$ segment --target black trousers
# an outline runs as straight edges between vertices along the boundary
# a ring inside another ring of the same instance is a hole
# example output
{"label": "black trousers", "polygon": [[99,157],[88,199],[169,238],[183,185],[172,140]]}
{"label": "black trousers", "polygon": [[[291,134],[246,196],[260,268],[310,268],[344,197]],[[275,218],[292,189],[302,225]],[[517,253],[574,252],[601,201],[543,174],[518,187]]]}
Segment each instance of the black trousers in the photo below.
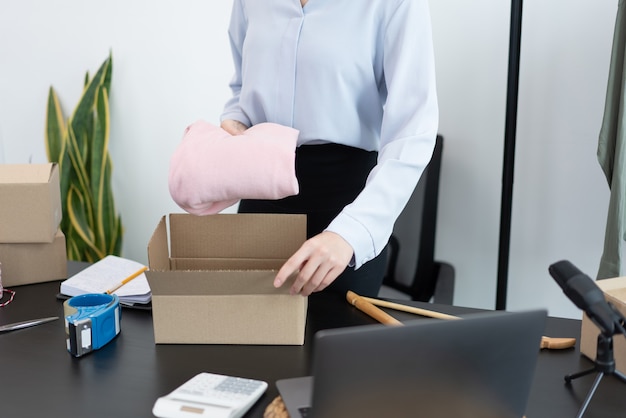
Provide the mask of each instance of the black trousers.
{"label": "black trousers", "polygon": [[[239,207],[239,213],[272,213],[307,214],[307,239],[322,232],[347,204],[351,203],[364,187],[367,176],[376,163],[377,153],[337,144],[322,144],[320,145],[304,145],[297,148],[295,168],[300,190],[298,195],[278,200],[241,200]],[[386,247],[379,256],[356,269],[348,267],[326,290],[345,294],[349,289],[363,296],[376,297],[381,286],[386,268],[387,258]]]}

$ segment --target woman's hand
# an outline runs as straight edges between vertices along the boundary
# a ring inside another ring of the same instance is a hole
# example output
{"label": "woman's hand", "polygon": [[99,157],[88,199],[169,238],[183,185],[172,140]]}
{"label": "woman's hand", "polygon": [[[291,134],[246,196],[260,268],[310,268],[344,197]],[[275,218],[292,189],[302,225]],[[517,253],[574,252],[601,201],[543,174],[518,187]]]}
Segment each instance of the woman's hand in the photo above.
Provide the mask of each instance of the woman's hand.
{"label": "woman's hand", "polygon": [[345,269],[352,257],[353,251],[351,245],[336,233],[325,231],[307,240],[285,263],[278,272],[274,281],[274,287],[281,287],[291,275],[298,272],[290,290],[291,295],[299,294],[307,296],[314,292],[321,291],[333,282]]}
{"label": "woman's hand", "polygon": [[242,134],[246,129],[247,131],[248,127],[242,123],[236,120],[227,119],[221,122],[221,128],[225,130],[227,132],[232,135],[237,135]]}

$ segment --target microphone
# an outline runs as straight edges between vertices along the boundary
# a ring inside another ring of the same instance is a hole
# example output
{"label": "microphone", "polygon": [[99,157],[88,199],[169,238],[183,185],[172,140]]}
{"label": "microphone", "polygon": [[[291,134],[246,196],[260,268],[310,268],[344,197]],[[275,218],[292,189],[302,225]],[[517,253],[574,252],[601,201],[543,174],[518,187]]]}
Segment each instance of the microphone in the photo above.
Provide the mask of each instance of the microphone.
{"label": "microphone", "polygon": [[569,261],[564,260],[553,264],[548,268],[551,275],[563,290],[566,296],[578,307],[584,311],[595,324],[599,327],[603,334],[613,336],[616,332],[616,323],[619,324],[619,318],[612,307],[606,300],[602,291],[592,279],[583,273]]}

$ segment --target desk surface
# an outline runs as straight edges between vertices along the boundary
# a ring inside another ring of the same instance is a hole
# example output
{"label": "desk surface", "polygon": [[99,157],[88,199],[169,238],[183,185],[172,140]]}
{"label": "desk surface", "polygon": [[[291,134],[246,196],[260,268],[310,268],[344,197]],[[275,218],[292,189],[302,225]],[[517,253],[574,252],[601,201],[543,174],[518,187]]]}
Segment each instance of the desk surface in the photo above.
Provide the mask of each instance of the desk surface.
{"label": "desk surface", "polygon": [[[0,357],[2,366],[0,382],[0,416],[16,418],[46,415],[56,417],[152,417],[151,409],[156,399],[172,390],[197,373],[204,371],[261,379],[269,383],[269,389],[245,417],[262,417],[266,407],[277,395],[275,380],[308,374],[312,336],[319,329],[368,324],[374,321],[351,306],[339,295],[321,295],[310,298],[305,346],[160,345],[155,345],[150,311],[123,309],[121,334],[105,347],[82,358],[74,358],[66,351],[64,329],[62,320],[27,329],[0,334]],[[578,348],[561,351],[541,351],[527,412],[528,418],[575,416],[595,377],[591,375],[575,380],[570,387],[564,384],[564,375],[591,367],[592,363],[580,355]],[[59,289],[59,281],[18,287],[15,301],[0,310],[0,325],[38,317],[63,315],[62,302],[54,298]],[[626,409],[626,385],[612,375],[603,379],[586,412],[585,418],[624,417]],[[545,334],[556,337],[579,337],[580,321],[550,318]],[[433,309],[452,314],[468,313],[469,309],[447,306],[427,305]],[[409,315],[389,311],[399,319],[416,318]],[[428,304],[414,302],[415,306],[424,306]]]}

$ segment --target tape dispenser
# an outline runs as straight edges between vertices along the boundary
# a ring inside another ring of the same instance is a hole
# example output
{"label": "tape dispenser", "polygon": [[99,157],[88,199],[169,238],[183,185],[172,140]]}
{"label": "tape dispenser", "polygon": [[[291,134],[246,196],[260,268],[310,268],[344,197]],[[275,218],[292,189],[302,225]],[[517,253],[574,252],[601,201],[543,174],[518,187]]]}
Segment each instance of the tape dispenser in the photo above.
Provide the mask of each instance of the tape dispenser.
{"label": "tape dispenser", "polygon": [[119,334],[121,312],[118,295],[106,294],[85,294],[70,298],[64,302],[65,327],[67,348],[71,355],[78,357],[85,355],[104,346]]}

